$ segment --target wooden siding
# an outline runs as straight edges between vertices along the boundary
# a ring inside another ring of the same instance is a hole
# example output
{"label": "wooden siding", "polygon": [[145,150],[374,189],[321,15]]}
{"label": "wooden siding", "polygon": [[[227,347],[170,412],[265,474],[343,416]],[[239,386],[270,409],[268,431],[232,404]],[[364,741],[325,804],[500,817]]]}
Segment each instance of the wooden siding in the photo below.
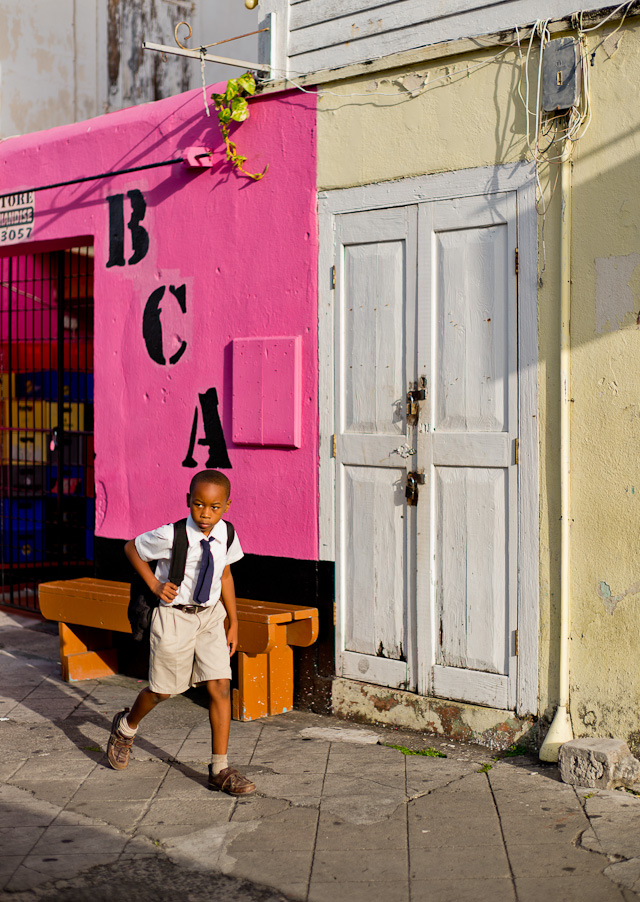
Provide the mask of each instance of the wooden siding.
{"label": "wooden siding", "polygon": [[[422,0],[392,0],[388,3],[376,0],[260,0],[265,15],[263,24],[270,24],[269,13],[274,12],[277,38],[271,46],[277,59],[272,60],[277,76],[286,73],[293,77],[379,58],[398,52],[442,42],[498,32],[534,22],[538,19],[558,19],[577,11],[592,9],[595,4],[578,0],[499,0],[492,2],[477,0],[439,0],[433,3]],[[261,48],[262,55],[269,50],[266,39]]]}

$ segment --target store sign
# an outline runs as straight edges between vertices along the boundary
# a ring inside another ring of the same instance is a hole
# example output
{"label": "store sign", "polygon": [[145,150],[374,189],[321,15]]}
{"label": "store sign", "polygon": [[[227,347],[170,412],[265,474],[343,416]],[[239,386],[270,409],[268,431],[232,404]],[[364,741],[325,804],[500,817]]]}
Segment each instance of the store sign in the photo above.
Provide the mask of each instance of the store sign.
{"label": "store sign", "polygon": [[29,191],[0,196],[0,246],[13,244],[31,237],[34,225],[35,205],[35,192]]}

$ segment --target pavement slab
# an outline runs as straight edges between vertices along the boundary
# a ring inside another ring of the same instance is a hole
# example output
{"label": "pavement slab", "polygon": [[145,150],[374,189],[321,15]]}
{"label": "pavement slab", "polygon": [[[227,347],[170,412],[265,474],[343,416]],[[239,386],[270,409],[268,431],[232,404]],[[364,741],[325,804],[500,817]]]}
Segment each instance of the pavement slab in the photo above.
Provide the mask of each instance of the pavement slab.
{"label": "pavement slab", "polygon": [[[560,782],[557,769],[529,757],[502,759],[483,748],[385,727],[374,729],[300,711],[248,723],[231,723],[230,760],[258,783],[256,794],[238,799],[210,791],[206,781],[211,742],[205,695],[198,689],[159,705],[142,724],[127,771],[110,769],[105,752],[113,715],[133,701],[144,682],[119,675],[70,685],[60,681],[57,634],[0,611],[0,709],[10,712],[0,722],[0,901],[121,902],[123,880],[131,902],[211,902],[284,902],[285,898],[309,902],[464,902],[548,900],[552,902],[632,902],[640,900],[640,800],[626,793],[586,792]],[[433,747],[447,758],[415,754]]]}
{"label": "pavement slab", "polygon": [[516,887],[518,902],[538,902],[542,899],[558,900],[558,902],[623,902],[623,897],[620,891],[607,877],[600,875],[574,876],[562,878],[554,877],[544,877],[539,875],[535,877],[529,877],[516,879]]}
{"label": "pavement slab", "polygon": [[[410,882],[411,902],[431,902],[436,899],[440,902],[516,902],[515,889],[511,879],[507,877],[499,878],[445,879],[414,880]],[[559,897],[547,897],[557,902],[565,902]]]}
{"label": "pavement slab", "polygon": [[[331,882],[319,881],[321,882],[311,881],[308,898],[309,902],[335,902],[338,898],[348,900],[352,902],[371,902],[371,885],[366,882],[342,881],[332,880]],[[409,902],[409,885],[407,881],[398,881],[378,880],[375,886],[376,898],[383,899],[387,902]]]}
{"label": "pavement slab", "polygon": [[323,808],[320,814],[315,848],[319,851],[335,851],[352,850],[356,852],[363,850],[386,850],[401,851],[406,849],[408,844],[407,821],[407,806],[401,803],[391,815],[371,824],[359,824],[356,831],[352,822],[331,813]]}

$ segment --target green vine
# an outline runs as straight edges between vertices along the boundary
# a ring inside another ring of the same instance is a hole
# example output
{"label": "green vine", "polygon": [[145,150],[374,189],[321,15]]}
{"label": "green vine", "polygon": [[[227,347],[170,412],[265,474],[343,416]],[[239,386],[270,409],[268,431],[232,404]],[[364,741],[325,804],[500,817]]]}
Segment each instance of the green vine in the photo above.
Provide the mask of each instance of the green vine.
{"label": "green vine", "polygon": [[256,88],[255,80],[249,71],[236,79],[231,79],[227,82],[225,94],[212,94],[226,148],[226,159],[236,168],[245,175],[254,180],[260,180],[266,173],[268,169],[268,164],[262,173],[250,173],[242,167],[247,158],[238,154],[236,144],[230,140],[230,123],[235,122],[242,122],[249,118],[249,110],[248,103],[243,95],[254,95]]}

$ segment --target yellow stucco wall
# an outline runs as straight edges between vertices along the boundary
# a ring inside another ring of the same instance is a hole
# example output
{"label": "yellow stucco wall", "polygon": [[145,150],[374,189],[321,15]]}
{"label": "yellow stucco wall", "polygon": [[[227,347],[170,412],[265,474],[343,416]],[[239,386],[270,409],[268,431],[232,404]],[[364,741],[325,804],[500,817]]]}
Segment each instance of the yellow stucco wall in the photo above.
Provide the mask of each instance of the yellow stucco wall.
{"label": "yellow stucco wall", "polygon": [[[575,735],[613,735],[632,740],[640,710],[640,474],[637,467],[640,444],[640,202],[640,107],[637,102],[637,86],[640,81],[640,25],[633,19],[618,32],[619,46],[611,41],[599,49],[590,72],[593,116],[590,128],[574,148],[572,268],[572,574],[571,711]],[[496,56],[492,50],[351,80],[320,89],[318,124],[318,187],[320,191],[438,172],[508,163],[532,157],[527,145],[524,107],[517,90],[522,65],[516,48]],[[540,713],[551,715],[557,700],[559,608],[559,236],[560,192],[557,163],[541,166],[541,179],[549,206],[545,218],[538,217],[539,251],[540,607],[539,680]],[[615,27],[610,24],[588,36],[590,51]],[[616,605],[616,596],[627,593]]]}

